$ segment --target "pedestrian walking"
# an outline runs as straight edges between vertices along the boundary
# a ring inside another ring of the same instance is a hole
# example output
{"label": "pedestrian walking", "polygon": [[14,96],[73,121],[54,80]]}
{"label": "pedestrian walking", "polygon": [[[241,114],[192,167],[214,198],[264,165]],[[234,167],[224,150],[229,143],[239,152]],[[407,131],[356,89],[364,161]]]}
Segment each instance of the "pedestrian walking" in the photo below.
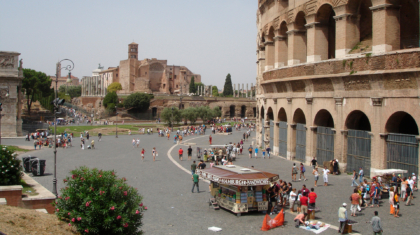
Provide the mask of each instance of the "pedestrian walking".
{"label": "pedestrian walking", "polygon": [[155,161],[155,157],[156,158],[158,154],[156,148],[154,147],[152,151],[153,161]]}
{"label": "pedestrian walking", "polygon": [[187,151],[188,156],[188,160],[191,160],[192,156],[192,148],[190,145]]}
{"label": "pedestrian walking", "polygon": [[136,141],[134,137],[132,140],[132,147],[134,148],[136,144]]}
{"label": "pedestrian walking", "polygon": [[348,205],[345,203],[344,202],[340,208],[339,208],[338,212],[339,224],[339,228],[338,232],[342,234],[344,234],[344,230],[347,219],[348,219],[346,207]]}
{"label": "pedestrian walking", "polygon": [[195,172],[192,176],[193,186],[191,192],[193,193],[195,192],[193,192],[196,185],[197,189],[197,193],[199,193],[199,177]]}
{"label": "pedestrian walking", "polygon": [[141,153],[142,161],[144,161],[144,158],[145,150],[146,149],[142,148]]}
{"label": "pedestrian walking", "polygon": [[183,150],[181,147],[178,152],[179,154],[179,160],[182,161],[183,159]]}
{"label": "pedestrian walking", "polygon": [[195,172],[197,167],[196,162],[197,161],[193,161],[193,163],[191,165],[191,172],[193,176]]}
{"label": "pedestrian walking", "polygon": [[312,160],[311,159],[311,164],[313,168],[314,169],[318,166],[317,161],[314,156]]}
{"label": "pedestrian walking", "polygon": [[251,145],[250,146],[248,149],[249,153],[249,157],[251,160],[252,156],[253,149]]}
{"label": "pedestrian walking", "polygon": [[300,163],[300,173],[299,182],[301,179],[303,175],[304,182],[305,181],[307,180],[304,174],[306,171],[306,169],[304,165],[302,164],[304,163]]}
{"label": "pedestrian walking", "polygon": [[360,200],[360,196],[358,192],[358,189],[356,188],[355,187],[354,192],[350,197],[351,202],[351,206],[350,210],[351,212],[351,216],[356,216],[356,212],[357,208],[359,205]]}
{"label": "pedestrian walking", "polygon": [[362,184],[364,175],[364,172],[362,167],[359,167],[359,171],[358,175],[359,179],[359,184]]}
{"label": "pedestrian walking", "polygon": [[406,204],[404,205],[409,206],[411,205],[412,193],[413,191],[410,184],[408,184],[406,190],[406,195],[407,193],[406,198],[407,198],[406,200]]}
{"label": "pedestrian walking", "polygon": [[323,176],[324,186],[328,186],[328,176],[330,173],[329,169],[325,168],[323,170]]}
{"label": "pedestrian walking", "polygon": [[84,150],[84,146],[85,142],[83,138],[81,140],[81,149]]}
{"label": "pedestrian walking", "polygon": [[270,154],[271,148],[269,147],[266,148],[267,156],[270,160]]}
{"label": "pedestrian walking", "polygon": [[259,157],[258,156],[258,146],[256,146],[254,150],[255,158]]}
{"label": "pedestrian walking", "polygon": [[311,191],[308,196],[309,200],[309,206],[314,209],[315,209],[316,203],[317,195],[314,191],[314,188],[311,188]]}
{"label": "pedestrian walking", "polygon": [[312,173],[314,176],[314,187],[317,187],[317,182],[319,178],[318,166],[317,168],[316,166]]}
{"label": "pedestrian walking", "polygon": [[358,186],[358,183],[356,181],[358,177],[358,173],[357,175],[356,170],[353,170],[352,177],[352,182],[351,187]]}
{"label": "pedestrian walking", "polygon": [[136,143],[136,147],[139,148],[140,141],[139,138],[137,138]]}
{"label": "pedestrian walking", "polygon": [[394,196],[395,194],[394,189],[395,191],[394,187],[394,186],[390,188],[389,193],[389,197],[390,211],[390,215],[394,215],[394,206],[393,208],[394,202]]}
{"label": "pedestrian walking", "polygon": [[295,163],[293,163],[292,170],[292,182],[295,181],[296,181],[296,179],[298,171]]}
{"label": "pedestrian walking", "polygon": [[378,215],[378,211],[374,211],[374,216],[372,218],[370,222],[371,222],[372,227],[373,231],[373,235],[382,235],[383,229],[381,225],[381,220]]}
{"label": "pedestrian walking", "polygon": [[394,217],[398,218],[399,216],[399,209],[400,211],[399,202],[399,196],[400,196],[398,192],[399,191],[395,191],[394,200]]}
{"label": "pedestrian walking", "polygon": [[212,137],[213,136],[209,135],[209,145],[212,145]]}
{"label": "pedestrian walking", "polygon": [[92,138],[91,144],[91,148],[94,149],[95,149],[95,143],[93,139]]}

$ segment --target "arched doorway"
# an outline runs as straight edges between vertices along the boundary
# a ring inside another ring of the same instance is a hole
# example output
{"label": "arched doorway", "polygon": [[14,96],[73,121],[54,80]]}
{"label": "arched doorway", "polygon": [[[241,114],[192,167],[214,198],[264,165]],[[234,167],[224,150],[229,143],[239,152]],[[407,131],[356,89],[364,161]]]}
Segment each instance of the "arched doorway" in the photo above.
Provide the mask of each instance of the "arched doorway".
{"label": "arched doorway", "polygon": [[322,109],[316,115],[314,121],[314,125],[317,126],[316,141],[317,145],[316,150],[317,161],[322,165],[326,162],[330,161],[334,159],[334,121],[329,111]]}
{"label": "arched doorway", "polygon": [[295,159],[302,162],[305,162],[306,158],[306,120],[305,116],[303,112],[299,107],[295,112],[293,117],[293,121],[296,125],[296,130],[295,128],[296,136],[296,141],[295,150],[296,152]]}
{"label": "arched doorway", "polygon": [[387,148],[386,155],[387,153],[387,168],[392,169],[401,169],[409,171],[405,175],[406,177],[414,173],[418,175],[419,162],[418,161],[418,141],[416,137],[419,133],[418,126],[416,122],[412,116],[405,112],[401,111],[393,114],[388,120],[385,127],[387,133],[389,133],[386,138]]}
{"label": "arched doorway", "polygon": [[253,116],[254,118],[257,117],[257,109],[255,106],[253,109]]}
{"label": "arched doorway", "polygon": [[317,37],[316,46],[321,48],[326,51],[320,52],[321,60],[335,58],[336,40],[336,20],[334,19],[335,13],[331,5],[325,4],[319,8],[316,16],[317,20],[320,24],[315,26],[315,29],[321,33],[321,37]]}
{"label": "arched doorway", "polygon": [[[274,141],[274,126],[275,128],[274,122],[274,118],[273,111],[271,107],[269,107],[267,113],[267,118],[269,122],[269,136],[268,138],[269,142],[269,146],[272,151],[273,147]],[[268,147],[263,145],[263,148]]]}
{"label": "arched doorway", "polygon": [[231,105],[230,108],[230,118],[236,117],[235,116],[235,105]]}
{"label": "arched doorway", "polygon": [[370,122],[367,116],[361,111],[355,110],[350,113],[347,118],[345,124],[347,131],[347,164],[346,171],[351,172],[354,170],[358,171],[359,167],[363,167],[364,175],[370,177],[371,159],[371,135],[368,133],[371,131],[371,127]]}
{"label": "arched doorway", "polygon": [[288,29],[287,24],[285,21],[283,21],[280,26],[279,32],[279,36],[276,42],[276,47],[277,59],[278,63],[276,67],[280,67],[285,66],[288,64],[288,38],[287,33]]}
{"label": "arched doorway", "polygon": [[287,126],[288,128],[287,121],[287,116],[284,108],[281,108],[279,111],[278,116],[279,124],[279,156],[285,157],[286,159],[287,155]]}
{"label": "arched doorway", "polygon": [[152,117],[155,118],[156,118],[157,114],[157,107],[153,107],[152,110]]}
{"label": "arched doorway", "polygon": [[246,114],[246,106],[244,105],[242,106],[241,107],[241,118],[245,118]]}
{"label": "arched doorway", "polygon": [[345,47],[350,50],[349,52],[350,54],[355,53],[360,53],[366,51],[371,51],[373,43],[372,38],[373,38],[372,29],[372,10],[369,8],[372,7],[372,0],[349,0],[347,4],[348,13],[355,15],[353,16],[358,16],[361,18],[359,20],[355,20],[351,23],[354,27],[354,30],[347,32],[347,38],[349,38],[350,44]]}

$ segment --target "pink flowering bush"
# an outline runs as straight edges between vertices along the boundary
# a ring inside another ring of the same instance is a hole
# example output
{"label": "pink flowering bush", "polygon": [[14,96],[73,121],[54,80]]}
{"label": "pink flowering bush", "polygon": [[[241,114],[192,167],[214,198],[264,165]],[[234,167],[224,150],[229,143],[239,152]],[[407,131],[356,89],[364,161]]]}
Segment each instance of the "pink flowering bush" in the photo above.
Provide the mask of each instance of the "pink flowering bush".
{"label": "pink flowering bush", "polygon": [[142,198],[134,188],[126,184],[126,178],[118,178],[114,171],[103,171],[96,169],[90,169],[86,167],[82,167],[75,170],[71,171],[71,175],[64,180],[67,186],[61,189],[61,194],[54,204],[56,208],[56,214],[58,218],[67,222],[72,226],[76,227],[78,232],[82,234],[143,234],[140,229],[142,216],[147,207],[143,206]]}

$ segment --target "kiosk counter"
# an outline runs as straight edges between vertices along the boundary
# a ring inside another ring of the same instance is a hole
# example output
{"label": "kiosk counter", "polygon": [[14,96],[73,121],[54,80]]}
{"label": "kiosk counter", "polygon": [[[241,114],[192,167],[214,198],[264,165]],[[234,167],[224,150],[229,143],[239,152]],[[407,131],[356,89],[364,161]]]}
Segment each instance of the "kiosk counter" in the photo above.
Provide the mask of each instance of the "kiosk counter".
{"label": "kiosk counter", "polygon": [[239,216],[241,213],[245,213],[251,211],[260,211],[265,212],[268,208],[268,201],[266,197],[266,191],[270,186],[270,184],[278,180],[280,175],[271,173],[234,165],[226,165],[224,166],[213,166],[213,168],[197,169],[197,174],[202,178],[210,181],[211,194],[212,196],[211,203],[217,203],[219,206],[231,211]]}

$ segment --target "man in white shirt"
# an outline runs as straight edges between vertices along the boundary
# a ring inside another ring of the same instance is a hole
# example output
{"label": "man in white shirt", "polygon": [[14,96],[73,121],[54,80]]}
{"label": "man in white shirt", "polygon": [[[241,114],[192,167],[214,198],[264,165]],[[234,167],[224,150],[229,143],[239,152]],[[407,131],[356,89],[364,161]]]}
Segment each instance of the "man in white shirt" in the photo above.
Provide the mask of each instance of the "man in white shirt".
{"label": "man in white shirt", "polygon": [[328,175],[330,172],[330,170],[326,168],[324,169],[323,170],[323,176],[324,186],[328,186]]}

